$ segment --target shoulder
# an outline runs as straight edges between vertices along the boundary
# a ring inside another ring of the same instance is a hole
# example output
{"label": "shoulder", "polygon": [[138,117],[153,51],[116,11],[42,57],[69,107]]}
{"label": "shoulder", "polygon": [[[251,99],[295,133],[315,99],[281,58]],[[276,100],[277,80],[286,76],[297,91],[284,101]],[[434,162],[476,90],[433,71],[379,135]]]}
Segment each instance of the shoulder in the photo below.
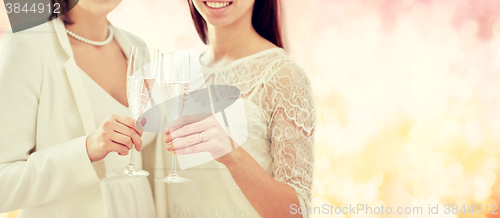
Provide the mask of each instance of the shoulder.
{"label": "shoulder", "polygon": [[282,71],[293,70],[305,74],[305,72],[303,68],[293,60],[290,57],[285,50],[279,47],[275,47],[261,52],[261,55],[252,60],[262,66],[266,66],[273,69],[273,71],[278,73]]}
{"label": "shoulder", "polygon": [[[33,75],[33,72],[41,72],[41,66],[48,63],[54,55],[59,53],[60,47],[55,29],[51,21],[32,28],[14,33],[10,30],[6,31],[2,36],[0,40],[0,73],[4,73],[7,71],[21,72],[22,71],[29,75]],[[29,71],[33,71],[30,74]]]}
{"label": "shoulder", "polygon": [[[275,53],[273,64],[271,66],[273,70],[271,75],[269,78],[267,89],[270,96],[268,97],[272,111],[273,122],[281,121],[280,119],[286,118],[287,122],[292,121],[296,126],[301,128],[307,137],[311,136],[314,128],[314,98],[309,77],[305,70],[297,63],[291,59],[289,55],[283,50],[282,50]],[[283,116],[279,116],[280,112]]]}
{"label": "shoulder", "polygon": [[13,86],[20,87],[26,90],[34,91],[32,93],[37,93],[42,82],[43,72],[47,69],[43,66],[49,66],[52,62],[51,57],[55,50],[54,46],[57,41],[57,37],[53,28],[50,22],[26,30],[14,33],[10,30],[5,32],[0,40],[0,86]]}
{"label": "shoulder", "polygon": [[307,73],[298,63],[291,59],[289,55],[287,54],[285,50],[281,49],[275,49],[267,58],[269,62],[269,66],[273,69],[271,72],[271,79],[275,79],[275,82],[284,83],[291,85],[297,83],[306,83],[307,86],[309,86],[309,77]]}
{"label": "shoulder", "polygon": [[6,52],[10,53],[14,52],[19,53],[32,53],[39,50],[43,51],[48,49],[57,39],[54,27],[50,22],[45,23],[29,29],[14,33],[10,30],[5,31],[2,36],[0,40],[0,50],[2,53]]}

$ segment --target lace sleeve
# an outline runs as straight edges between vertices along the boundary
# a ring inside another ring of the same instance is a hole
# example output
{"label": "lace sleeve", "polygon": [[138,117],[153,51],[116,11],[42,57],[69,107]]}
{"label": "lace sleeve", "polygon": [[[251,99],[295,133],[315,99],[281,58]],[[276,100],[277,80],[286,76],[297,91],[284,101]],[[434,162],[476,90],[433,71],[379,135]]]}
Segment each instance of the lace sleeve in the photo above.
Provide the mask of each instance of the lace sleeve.
{"label": "lace sleeve", "polygon": [[[273,172],[273,177],[277,180],[287,184],[294,188],[297,193],[301,208],[310,207],[312,187],[313,167],[313,134],[315,126],[314,104],[309,81],[304,71],[293,63],[291,63],[279,70],[273,75],[268,83],[267,90],[268,95],[266,99],[272,109],[270,126],[271,130],[272,150],[272,155],[274,159]],[[307,213],[302,216],[307,217]]]}

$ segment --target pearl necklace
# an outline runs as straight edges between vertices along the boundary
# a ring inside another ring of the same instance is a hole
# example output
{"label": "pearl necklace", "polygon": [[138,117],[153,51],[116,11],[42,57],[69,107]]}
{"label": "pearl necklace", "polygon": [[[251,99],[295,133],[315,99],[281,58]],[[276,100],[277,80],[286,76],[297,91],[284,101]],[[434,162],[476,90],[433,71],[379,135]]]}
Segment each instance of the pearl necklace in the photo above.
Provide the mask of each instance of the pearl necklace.
{"label": "pearl necklace", "polygon": [[114,33],[111,27],[108,24],[109,35],[108,33],[108,38],[104,41],[98,42],[100,41],[93,41],[80,36],[67,29],[66,30],[67,34],[68,34],[74,38],[85,43],[95,46],[103,46],[107,44],[112,41],[113,37],[114,37]]}

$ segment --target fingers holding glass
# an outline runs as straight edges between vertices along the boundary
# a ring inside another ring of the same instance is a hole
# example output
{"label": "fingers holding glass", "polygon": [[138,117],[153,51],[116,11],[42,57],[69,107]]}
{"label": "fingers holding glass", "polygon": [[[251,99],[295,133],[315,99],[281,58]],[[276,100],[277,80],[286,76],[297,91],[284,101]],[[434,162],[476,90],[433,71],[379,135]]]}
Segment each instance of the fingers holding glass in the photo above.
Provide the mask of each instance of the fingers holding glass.
{"label": "fingers holding glass", "polygon": [[181,138],[177,137],[172,140],[168,141],[169,137],[167,136],[166,140],[168,144],[167,145],[167,149],[168,151],[172,151],[182,149],[196,145],[208,141],[210,136],[209,137],[209,132],[200,132]]}
{"label": "fingers holding glass", "polygon": [[232,152],[234,147],[235,148],[239,147],[230,137],[214,116],[211,116],[198,122],[187,125],[172,131],[167,131],[167,136],[164,142],[169,143],[166,150],[174,151],[178,154],[190,154],[202,152],[209,152],[214,159],[220,162],[224,160],[217,160],[221,157]]}
{"label": "fingers holding glass", "polygon": [[142,140],[140,134],[135,130],[131,128],[120,123],[117,123],[117,124],[114,131],[118,134],[120,134],[124,136],[129,138],[130,141],[131,139],[131,144],[135,145],[135,149],[138,151],[141,151],[142,149]]}

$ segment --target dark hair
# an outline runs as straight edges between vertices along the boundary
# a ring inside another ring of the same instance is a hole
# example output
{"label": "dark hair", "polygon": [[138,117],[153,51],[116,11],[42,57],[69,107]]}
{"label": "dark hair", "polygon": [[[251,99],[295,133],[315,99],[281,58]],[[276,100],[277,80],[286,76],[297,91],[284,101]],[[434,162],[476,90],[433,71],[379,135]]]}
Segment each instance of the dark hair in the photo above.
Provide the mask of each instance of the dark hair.
{"label": "dark hair", "polygon": [[52,20],[59,17],[62,17],[63,21],[68,24],[72,24],[72,22],[67,18],[69,17],[65,16],[69,10],[71,10],[78,2],[78,0],[51,0],[51,8],[55,8],[54,4],[59,4],[60,6],[60,10],[57,10],[61,13],[53,13],[56,11],[52,11],[49,17],[49,20]]}
{"label": "dark hair", "polygon": [[[279,47],[283,47],[283,43],[281,35],[280,26],[280,10],[278,0],[255,0],[252,16],[252,24],[257,33],[266,39],[274,44]],[[201,40],[206,44],[208,43],[207,34],[208,31],[206,22],[199,12],[198,12],[193,3],[192,0],[187,0],[190,8],[191,15],[196,29]]]}

